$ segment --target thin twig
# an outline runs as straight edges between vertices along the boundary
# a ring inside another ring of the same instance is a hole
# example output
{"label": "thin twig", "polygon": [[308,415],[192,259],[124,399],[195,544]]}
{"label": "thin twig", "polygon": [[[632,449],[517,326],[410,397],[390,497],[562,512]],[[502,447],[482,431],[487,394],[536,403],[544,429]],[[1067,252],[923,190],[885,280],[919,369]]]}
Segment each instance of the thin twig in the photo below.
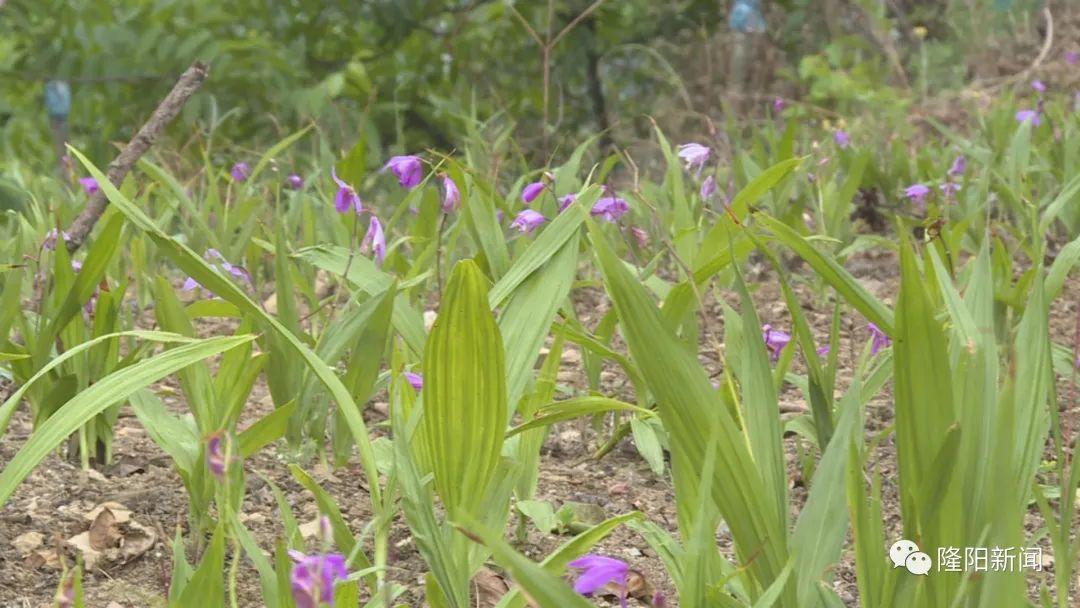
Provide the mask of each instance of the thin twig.
{"label": "thin twig", "polygon": [[[173,88],[157,107],[148,120],[108,167],[107,174],[109,181],[118,188],[131,169],[179,113],[190,97],[198,90],[208,73],[208,66],[196,60],[181,76]],[[90,199],[82,212],[73,222],[68,230],[70,237],[66,242],[69,252],[73,252],[83,244],[96,223],[103,213],[108,203],[103,190],[98,189]]]}

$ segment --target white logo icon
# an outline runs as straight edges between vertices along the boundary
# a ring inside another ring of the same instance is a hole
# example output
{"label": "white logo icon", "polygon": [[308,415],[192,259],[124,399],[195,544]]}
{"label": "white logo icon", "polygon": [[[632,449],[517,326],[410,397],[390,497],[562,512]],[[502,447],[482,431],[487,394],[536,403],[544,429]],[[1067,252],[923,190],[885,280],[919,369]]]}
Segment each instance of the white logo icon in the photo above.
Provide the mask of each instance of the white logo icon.
{"label": "white logo icon", "polygon": [[903,566],[911,573],[917,575],[926,575],[932,569],[932,561],[929,555],[920,551],[917,545],[912,541],[901,539],[893,544],[889,550],[889,556],[895,568]]}

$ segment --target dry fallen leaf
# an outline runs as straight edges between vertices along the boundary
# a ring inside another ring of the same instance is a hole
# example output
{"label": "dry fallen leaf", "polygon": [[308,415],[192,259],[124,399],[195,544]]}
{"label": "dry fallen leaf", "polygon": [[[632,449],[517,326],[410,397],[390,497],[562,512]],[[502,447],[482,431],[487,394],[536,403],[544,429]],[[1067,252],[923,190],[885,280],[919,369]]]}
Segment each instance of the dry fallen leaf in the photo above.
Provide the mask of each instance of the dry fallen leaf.
{"label": "dry fallen leaf", "polygon": [[95,551],[100,551],[117,546],[122,536],[117,518],[109,508],[105,507],[98,514],[95,518],[88,531],[88,536],[90,545]]}
{"label": "dry fallen leaf", "polygon": [[42,545],[45,538],[41,533],[34,531],[23,533],[12,541],[12,545],[20,556],[25,556]]}
{"label": "dry fallen leaf", "polygon": [[129,521],[131,517],[131,511],[123,505],[119,503],[110,501],[98,505],[83,515],[84,519],[91,522],[95,521],[103,510],[107,509],[111,511],[117,523],[125,523]]}
{"label": "dry fallen leaf", "polygon": [[27,568],[34,569],[45,567],[56,569],[60,568],[60,560],[57,551],[53,549],[42,549],[32,552],[26,559],[24,563]]}
{"label": "dry fallen leaf", "polygon": [[509,586],[503,578],[490,569],[485,567],[479,570],[472,580],[473,588],[475,592],[475,605],[479,608],[493,608],[505,594],[509,592]]}

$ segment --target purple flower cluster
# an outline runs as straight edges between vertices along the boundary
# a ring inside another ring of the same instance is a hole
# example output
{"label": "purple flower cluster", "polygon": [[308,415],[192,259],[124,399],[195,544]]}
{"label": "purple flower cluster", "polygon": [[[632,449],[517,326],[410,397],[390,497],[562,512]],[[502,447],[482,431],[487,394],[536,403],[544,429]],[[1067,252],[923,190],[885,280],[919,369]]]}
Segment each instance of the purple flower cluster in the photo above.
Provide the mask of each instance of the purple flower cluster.
{"label": "purple flower cluster", "polygon": [[339,553],[316,554],[308,555],[292,550],[288,553],[295,563],[290,576],[291,594],[298,608],[318,608],[323,605],[332,607],[334,603],[334,586],[337,581],[346,579],[348,575],[345,556]]}

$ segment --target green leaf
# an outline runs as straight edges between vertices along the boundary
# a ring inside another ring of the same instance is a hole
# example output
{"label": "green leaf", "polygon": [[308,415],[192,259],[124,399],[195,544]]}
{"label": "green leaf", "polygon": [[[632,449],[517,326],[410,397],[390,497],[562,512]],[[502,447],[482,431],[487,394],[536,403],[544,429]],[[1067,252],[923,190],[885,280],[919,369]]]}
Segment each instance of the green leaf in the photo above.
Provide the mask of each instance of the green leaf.
{"label": "green leaf", "polygon": [[590,396],[555,402],[544,406],[537,409],[534,419],[513,428],[507,431],[507,438],[532,429],[539,428],[585,416],[616,411],[628,411],[644,416],[654,416],[655,412],[635,405],[604,397]]}
{"label": "green leaf", "polygon": [[149,389],[142,389],[130,396],[130,404],[140,422],[157,445],[170,456],[179,469],[189,475],[193,473],[199,458],[200,439],[191,424],[185,422],[168,411],[161,399]]}
{"label": "green leaf", "polygon": [[508,416],[503,341],[489,307],[487,280],[473,261],[465,260],[456,265],[452,273],[436,320],[428,339],[424,360],[423,414],[418,437],[434,474],[435,487],[451,517],[461,512],[478,514],[487,489],[498,465]]}
{"label": "green leaf", "polygon": [[224,523],[217,526],[211,539],[209,546],[203,554],[199,565],[188,581],[176,604],[177,608],[192,606],[225,606],[224,576],[225,538]]}
{"label": "green leaf", "polygon": [[284,435],[288,427],[288,420],[296,408],[296,401],[291,401],[262,417],[243,431],[237,437],[238,452],[242,458],[248,458],[264,447],[272,443]]}

